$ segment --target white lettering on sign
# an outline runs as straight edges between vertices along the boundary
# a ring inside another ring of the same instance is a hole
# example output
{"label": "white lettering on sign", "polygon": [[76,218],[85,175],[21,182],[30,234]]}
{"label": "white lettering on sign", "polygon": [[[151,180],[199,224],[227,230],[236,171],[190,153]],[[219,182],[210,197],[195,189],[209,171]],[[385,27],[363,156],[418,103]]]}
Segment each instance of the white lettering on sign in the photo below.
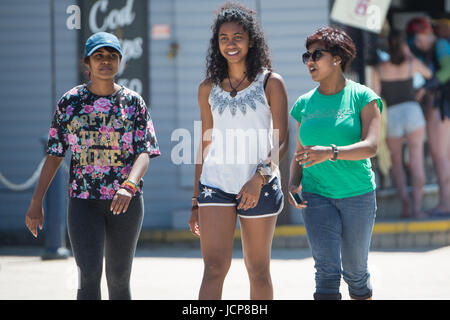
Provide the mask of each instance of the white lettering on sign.
{"label": "white lettering on sign", "polygon": [[130,79],[120,78],[122,79],[118,79],[117,82],[120,85],[122,85],[136,92],[141,95],[142,95],[143,87],[142,81],[141,80],[137,78]]}
{"label": "white lettering on sign", "polygon": [[121,40],[121,47],[123,56],[118,72],[119,77],[123,72],[126,65],[127,61],[134,59],[138,59],[142,56],[143,52],[143,41],[142,37],[136,37],[135,39],[129,40],[123,39],[125,40]]}
{"label": "white lettering on sign", "polygon": [[382,24],[381,11],[379,7],[375,5],[371,5],[368,7],[367,14],[367,20],[366,25],[369,30],[376,30],[380,28],[381,28]]}
{"label": "white lettering on sign", "polygon": [[79,6],[75,5],[71,5],[67,7],[66,12],[68,14],[72,14],[67,18],[66,22],[66,25],[69,30],[77,29],[81,29],[81,11]]}
{"label": "white lettering on sign", "polygon": [[132,11],[134,0],[128,0],[125,6],[121,9],[115,9],[111,10],[104,20],[100,25],[97,20],[97,14],[99,10],[104,13],[106,12],[108,6],[109,0],[100,0],[95,3],[92,7],[90,11],[89,18],[89,22],[90,30],[94,33],[108,30],[114,30],[119,27],[123,27],[129,25],[133,23],[136,14]]}

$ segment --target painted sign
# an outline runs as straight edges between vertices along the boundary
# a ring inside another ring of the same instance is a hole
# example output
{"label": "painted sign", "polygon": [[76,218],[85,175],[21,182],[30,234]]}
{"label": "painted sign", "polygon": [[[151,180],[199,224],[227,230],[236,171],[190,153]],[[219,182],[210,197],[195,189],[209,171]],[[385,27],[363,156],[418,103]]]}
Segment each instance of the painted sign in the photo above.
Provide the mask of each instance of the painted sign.
{"label": "painted sign", "polygon": [[337,22],[354,27],[376,33],[380,33],[386,17],[391,1],[392,0],[335,0],[331,14],[331,19]]}
{"label": "painted sign", "polygon": [[149,55],[148,40],[148,20],[147,1],[137,0],[100,0],[96,1],[88,0],[79,0],[81,11],[81,21],[80,52],[82,52],[85,42],[89,36],[97,32],[103,31],[115,34],[120,39],[123,55],[116,81],[117,83],[137,92],[141,95],[148,104],[149,94],[149,64],[148,59]]}

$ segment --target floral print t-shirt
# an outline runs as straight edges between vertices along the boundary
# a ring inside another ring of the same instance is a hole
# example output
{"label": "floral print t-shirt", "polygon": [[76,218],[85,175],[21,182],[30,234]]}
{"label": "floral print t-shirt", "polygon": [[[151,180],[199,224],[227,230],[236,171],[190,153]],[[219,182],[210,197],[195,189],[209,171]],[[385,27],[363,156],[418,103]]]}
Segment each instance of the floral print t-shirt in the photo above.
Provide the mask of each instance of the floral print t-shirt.
{"label": "floral print t-shirt", "polygon": [[[58,103],[49,132],[47,152],[51,156],[64,157],[69,147],[72,153],[70,169],[69,194],[71,198],[110,200],[121,185],[128,177],[136,157],[141,153],[148,153],[150,158],[160,155],[159,149],[152,121],[144,100],[137,93],[122,86],[117,92],[108,96],[98,96],[89,91],[86,84],[75,87],[65,93]],[[143,182],[141,180],[136,195],[142,193]]]}

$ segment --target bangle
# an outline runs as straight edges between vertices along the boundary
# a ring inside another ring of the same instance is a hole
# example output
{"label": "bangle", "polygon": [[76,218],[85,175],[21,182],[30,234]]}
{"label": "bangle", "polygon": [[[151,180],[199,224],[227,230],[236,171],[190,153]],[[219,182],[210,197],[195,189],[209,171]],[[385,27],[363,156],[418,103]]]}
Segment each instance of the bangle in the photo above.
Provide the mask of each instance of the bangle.
{"label": "bangle", "polygon": [[125,188],[129,188],[133,193],[136,193],[137,192],[137,188],[136,188],[135,184],[130,183],[128,180],[122,183],[121,187]]}
{"label": "bangle", "polygon": [[197,202],[198,198],[197,200],[198,196],[194,196],[190,199],[193,201],[196,200]]}
{"label": "bangle", "polygon": [[120,187],[126,190],[132,194],[133,197],[135,194],[135,192],[130,186],[126,185],[123,185]]}
{"label": "bangle", "polygon": [[137,184],[130,180],[126,180],[126,182],[131,183],[136,189],[137,191],[139,188],[138,184]]}

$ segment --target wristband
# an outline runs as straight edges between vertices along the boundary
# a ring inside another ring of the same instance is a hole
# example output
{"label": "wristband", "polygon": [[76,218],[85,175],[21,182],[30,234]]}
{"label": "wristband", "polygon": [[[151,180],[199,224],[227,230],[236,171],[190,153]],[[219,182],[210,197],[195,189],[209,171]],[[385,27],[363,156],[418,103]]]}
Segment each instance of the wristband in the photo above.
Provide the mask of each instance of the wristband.
{"label": "wristband", "polygon": [[124,181],[121,186],[122,187],[126,187],[130,189],[133,193],[134,195],[137,191],[137,189],[135,185],[136,184],[131,183],[128,181]]}
{"label": "wristband", "polygon": [[135,191],[128,185],[123,185],[120,187],[126,190],[132,194],[133,197],[135,195]]}
{"label": "wristband", "polygon": [[139,188],[138,184],[137,184],[130,180],[126,180],[126,182],[131,183],[136,189],[137,191]]}

